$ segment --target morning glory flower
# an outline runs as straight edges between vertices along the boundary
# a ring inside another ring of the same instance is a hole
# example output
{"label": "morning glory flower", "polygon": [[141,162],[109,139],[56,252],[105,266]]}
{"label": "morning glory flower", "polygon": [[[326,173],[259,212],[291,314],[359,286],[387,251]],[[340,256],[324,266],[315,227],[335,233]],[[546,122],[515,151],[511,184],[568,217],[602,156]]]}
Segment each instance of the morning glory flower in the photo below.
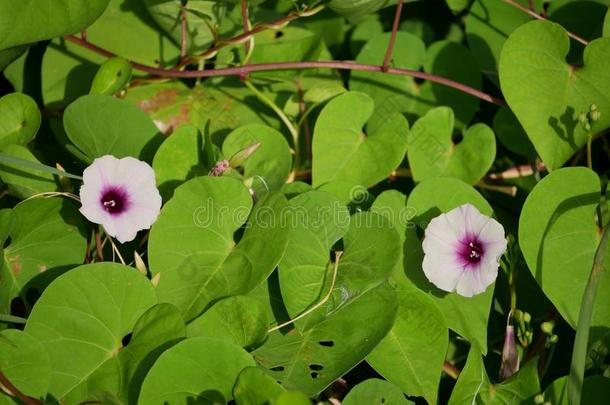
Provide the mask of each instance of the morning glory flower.
{"label": "morning glory flower", "polygon": [[482,293],[494,282],[497,276],[500,259],[506,250],[507,242],[503,226],[492,218],[481,214],[472,204],[465,204],[435,218],[427,226],[423,243],[424,256],[423,265],[424,272],[429,281],[442,290],[450,292],[456,292],[460,295],[468,297]]}
{"label": "morning glory flower", "polygon": [[83,184],[80,189],[80,197],[82,206],[79,211],[91,222],[103,225],[105,231],[109,236],[114,237],[121,243],[125,243],[134,239],[138,231],[150,228],[159,215],[162,200],[155,182],[155,175],[153,169],[145,162],[129,157],[118,159],[109,155],[94,159],[92,164],[83,171]]}

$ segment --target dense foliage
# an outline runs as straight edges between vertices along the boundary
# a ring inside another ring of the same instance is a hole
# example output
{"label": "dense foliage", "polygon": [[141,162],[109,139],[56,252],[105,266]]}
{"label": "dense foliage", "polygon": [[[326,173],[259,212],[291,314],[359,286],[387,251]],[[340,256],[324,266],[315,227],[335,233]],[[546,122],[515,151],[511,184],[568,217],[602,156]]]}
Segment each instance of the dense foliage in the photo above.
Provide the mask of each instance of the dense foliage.
{"label": "dense foliage", "polygon": [[[222,404],[253,405],[329,403],[360,404],[606,404],[610,395],[610,268],[608,181],[610,170],[610,0],[1,0],[0,5],[0,238],[4,254],[0,267],[0,404]],[[451,248],[477,272],[451,283]],[[464,248],[450,237],[464,230],[478,229]],[[493,242],[502,259],[487,257]]]}

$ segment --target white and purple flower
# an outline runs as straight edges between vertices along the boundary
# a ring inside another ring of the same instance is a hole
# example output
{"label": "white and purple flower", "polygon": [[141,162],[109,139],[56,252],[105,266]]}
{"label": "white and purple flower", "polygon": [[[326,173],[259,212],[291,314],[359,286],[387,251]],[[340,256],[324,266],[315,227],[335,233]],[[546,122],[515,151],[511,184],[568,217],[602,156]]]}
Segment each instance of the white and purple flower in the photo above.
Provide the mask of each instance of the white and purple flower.
{"label": "white and purple flower", "polygon": [[442,290],[450,292],[456,292],[460,295],[468,297],[482,293],[496,280],[500,260],[507,247],[504,229],[501,224],[492,218],[481,214],[472,204],[465,204],[435,218],[427,226],[423,243],[424,256],[423,265],[424,272],[429,281]]}
{"label": "white and purple flower", "polygon": [[119,159],[109,155],[95,159],[83,172],[83,184],[80,189],[81,206],[80,211],[89,221],[103,225],[105,231],[109,236],[114,237],[121,243],[129,242],[135,238],[138,231],[150,228],[159,215],[162,199],[156,186],[154,170],[146,163],[131,157]]}

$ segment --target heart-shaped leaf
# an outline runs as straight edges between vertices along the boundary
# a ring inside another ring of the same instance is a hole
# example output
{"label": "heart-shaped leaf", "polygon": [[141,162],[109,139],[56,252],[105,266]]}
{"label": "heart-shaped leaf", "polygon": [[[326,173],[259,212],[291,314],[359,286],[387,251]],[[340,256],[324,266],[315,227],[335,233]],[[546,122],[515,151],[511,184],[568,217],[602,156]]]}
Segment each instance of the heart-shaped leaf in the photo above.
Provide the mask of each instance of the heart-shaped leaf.
{"label": "heart-shaped leaf", "polygon": [[0,3],[0,50],[18,45],[29,44],[35,42],[81,31],[95,21],[102,13],[108,4],[110,0],[93,0],[85,2],[78,0],[59,0],[52,2],[38,2],[34,0],[7,0]]}
{"label": "heart-shaped leaf", "polygon": [[447,293],[440,290],[428,281],[422,269],[423,251],[421,245],[424,231],[430,220],[459,206],[466,203],[473,204],[483,215],[492,215],[492,208],[488,203],[476,190],[459,180],[450,178],[432,178],[419,184],[410,194],[407,205],[414,215],[410,222],[413,226],[407,228],[406,239],[404,247],[404,270],[407,280],[422,290],[428,293],[445,317],[450,328],[470,341],[476,341],[483,352],[487,353],[487,331],[489,314],[493,295],[493,285],[483,293],[470,298],[464,297],[454,293]]}
{"label": "heart-shaped leaf", "polygon": [[[465,21],[466,34],[467,42],[481,69],[492,82],[499,86],[498,65],[503,45],[510,34],[521,25],[531,21],[533,17],[502,1],[492,0],[474,0]],[[530,7],[532,3],[536,11],[541,13],[544,0],[515,0],[525,7]]]}
{"label": "heart-shaped leaf", "polygon": [[369,379],[360,383],[351,389],[342,402],[345,405],[352,405],[367,404],[371,405],[384,404],[388,404],[405,405],[410,403],[398,387],[389,382],[379,379]]}
{"label": "heart-shaped leaf", "polygon": [[262,177],[270,190],[279,190],[286,181],[290,172],[292,164],[292,158],[290,152],[290,148],[284,136],[278,131],[272,128],[266,126],[255,124],[240,127],[229,134],[225,139],[223,143],[222,150],[225,158],[229,159],[237,153],[255,144],[260,143],[260,145],[252,155],[246,159],[243,164],[244,172],[244,177],[249,178],[256,176]]}
{"label": "heart-shaped leaf", "polygon": [[445,177],[449,176],[458,178],[469,184],[475,184],[482,178],[492,165],[496,154],[495,136],[492,130],[485,124],[476,124],[465,131],[461,142],[455,144],[452,139],[454,127],[454,114],[450,107],[439,107],[429,111],[426,115],[415,122],[408,136],[408,157],[414,180],[418,182],[434,177]]}
{"label": "heart-shaped leaf", "polygon": [[[376,214],[363,212],[355,215],[350,222],[350,227],[343,239],[345,252],[338,265],[336,280],[329,300],[306,317],[301,335],[294,331],[284,336],[276,332],[269,335],[267,342],[254,352],[256,360],[287,389],[295,389],[303,391],[309,395],[315,395],[362,360],[374,348],[390,329],[394,320],[397,305],[395,293],[386,280],[394,267],[397,257],[393,254],[399,247],[399,237],[386,218]],[[320,300],[332,286],[333,264],[327,271]]]}
{"label": "heart-shaped leaf", "polygon": [[[396,4],[397,0],[332,0],[329,4],[329,6],[332,10],[341,15],[348,18],[356,18],[371,13],[388,6]],[[407,0],[406,2],[412,2],[418,0]]]}
{"label": "heart-shaped leaf", "polygon": [[466,365],[462,371],[454,388],[449,401],[449,405],[473,404],[480,403],[495,405],[511,403],[523,403],[540,392],[540,387],[537,368],[537,361],[533,359],[523,366],[520,371],[507,380],[500,384],[492,384],[487,375],[479,347],[475,344],[470,348]]}
{"label": "heart-shaped leaf", "polygon": [[119,158],[129,156],[138,157],[144,160],[151,160],[162,139],[157,129],[148,116],[131,103],[106,95],[95,94],[81,97],[67,108],[64,114],[64,127],[67,135],[74,145],[91,160],[109,154]]}
{"label": "heart-shaped leaf", "polygon": [[9,145],[14,144],[25,145],[33,139],[38,131],[41,123],[41,114],[34,100],[26,95],[18,93],[13,93],[3,96],[0,100],[0,150]]}
{"label": "heart-shaped leaf", "polygon": [[183,17],[186,21],[186,36],[185,36],[187,53],[191,54],[201,52],[207,49],[214,41],[214,36],[213,27],[218,24],[224,16],[227,7],[221,2],[213,0],[190,0],[186,3],[180,0],[145,0],[146,7],[151,16],[160,27],[171,36],[175,43],[179,45],[182,39],[182,23]]}
{"label": "heart-shaped leaf", "polygon": [[232,342],[244,348],[253,347],[264,340],[267,334],[267,330],[270,323],[264,305],[255,299],[245,296],[234,296],[217,301],[210,309],[189,323],[187,330],[188,337],[210,337]]}
{"label": "heart-shaped leaf", "polygon": [[128,334],[132,332],[138,318],[149,308],[156,303],[156,297],[152,286],[148,280],[132,268],[112,263],[99,263],[79,267],[59,277],[46,289],[34,307],[24,330],[40,341],[50,357],[52,372],[49,393],[59,400],[74,390],[83,393],[87,392],[87,379],[102,368],[109,379],[106,384],[118,389],[120,375],[118,356],[123,346],[122,339]]}
{"label": "heart-shaped leaf", "polygon": [[[546,21],[535,21],[526,24],[514,31],[504,45],[500,61],[500,80],[503,93],[509,105],[521,123],[540,156],[550,170],[558,169],[579,149],[585,145],[590,136],[610,127],[610,71],[606,68],[610,62],[610,38],[601,38],[590,43],[583,52],[584,67],[571,66],[564,61],[571,45],[566,31],[559,25]],[[590,119],[592,106],[599,112],[597,119]]]}
{"label": "heart-shaped leaf", "polygon": [[[51,367],[49,357],[43,346],[37,339],[26,333],[16,329],[11,329],[0,332],[0,369],[6,378],[22,393],[28,396],[40,399],[44,399],[47,393],[49,387],[51,375]],[[4,403],[1,398],[0,403]]]}
{"label": "heart-shaped leaf", "polygon": [[[519,241],[525,259],[531,271],[541,288],[572,327],[576,328],[582,298],[591,270],[600,235],[596,220],[596,212],[601,196],[600,180],[596,173],[586,168],[565,168],[552,173],[541,181],[529,195],[524,205],[519,222]],[[610,327],[610,304],[607,299],[596,299],[592,326],[601,326]],[[600,292],[610,288],[610,274],[606,272],[600,280]],[[606,262],[610,264],[610,252],[606,252]]]}
{"label": "heart-shaped leaf", "polygon": [[374,102],[368,95],[357,92],[349,92],[334,99],[326,105],[320,114],[316,123],[313,141],[313,161],[312,176],[313,186],[317,187],[334,180],[344,180],[367,186],[372,186],[389,175],[402,162],[406,150],[409,127],[407,120],[399,113],[388,114],[384,123],[374,133],[365,135],[362,128],[374,112]]}
{"label": "heart-shaped leaf", "polygon": [[[251,213],[252,199],[248,190],[240,181],[227,177],[205,177],[194,178],[176,189],[174,196],[163,208],[150,233],[149,254],[150,271],[159,279],[157,290],[160,301],[172,303],[180,309],[186,319],[190,321],[197,316],[211,303],[219,298],[246,293],[266,280],[281,259],[287,242],[287,202],[284,195],[273,193],[260,200]],[[234,234],[246,221],[250,213],[250,220],[243,235],[236,245]]]}
{"label": "heart-shaped leaf", "polygon": [[[436,106],[451,105],[454,109],[457,127],[463,128],[471,121],[478,108],[479,100],[476,98],[446,86],[428,81],[419,84],[410,76],[354,71],[351,76],[350,85],[351,90],[361,91],[371,96],[376,104],[375,112],[369,122],[368,129],[375,130],[391,112],[405,113],[411,119],[421,116]],[[437,41],[426,50],[422,41],[414,35],[398,31],[393,58],[393,67],[418,70],[423,66],[425,72],[442,76],[478,89],[483,85],[480,72],[475,68],[476,62],[468,49],[458,43],[450,41]],[[390,34],[386,33],[375,36],[368,41],[358,55],[357,61],[361,63],[378,64],[384,59]],[[455,60],[463,61],[456,65]]]}
{"label": "heart-shaped leaf", "polygon": [[[4,259],[0,274],[0,313],[8,313],[12,299],[20,296],[24,300],[29,293],[29,283],[38,276],[43,277],[47,276],[51,277],[58,272],[64,271],[71,266],[82,264],[85,256],[86,240],[84,236],[82,216],[77,210],[76,204],[68,200],[50,199],[33,199],[20,204],[14,209],[15,221],[10,234],[10,244],[4,248]],[[30,287],[36,290],[35,286]]]}
{"label": "heart-shaped leaf", "polygon": [[202,158],[204,143],[204,137],[195,126],[188,125],[178,129],[170,136],[165,139],[155,154],[152,165],[160,193],[165,201],[170,199],[175,189],[186,181],[194,177],[207,174],[203,165]]}
{"label": "heart-shaped leaf", "polygon": [[162,354],[156,362],[144,380],[139,398],[137,403],[142,405],[154,403],[217,403],[226,403],[232,399],[232,391],[235,381],[242,370],[255,365],[254,361],[250,355],[240,347],[233,343],[227,341],[201,337],[197,337],[184,340]]}
{"label": "heart-shaped leaf", "polygon": [[286,252],[279,266],[279,278],[284,304],[290,316],[295,317],[313,303],[323,292],[324,276],[327,271],[329,252],[334,244],[347,233],[350,222],[349,210],[338,199],[331,194],[323,191],[310,191],[293,198],[289,203],[294,213],[293,227],[290,231],[289,240]]}
{"label": "heart-shaped leaf", "polygon": [[[412,287],[400,287],[398,291],[399,306],[397,316],[392,329],[367,358],[367,362],[386,379],[399,387],[403,391],[412,396],[422,396],[431,404],[435,404],[437,400],[437,393],[441,375],[442,366],[447,352],[449,336],[445,318],[432,299],[422,292]],[[421,350],[421,344],[426,341],[426,350]]]}

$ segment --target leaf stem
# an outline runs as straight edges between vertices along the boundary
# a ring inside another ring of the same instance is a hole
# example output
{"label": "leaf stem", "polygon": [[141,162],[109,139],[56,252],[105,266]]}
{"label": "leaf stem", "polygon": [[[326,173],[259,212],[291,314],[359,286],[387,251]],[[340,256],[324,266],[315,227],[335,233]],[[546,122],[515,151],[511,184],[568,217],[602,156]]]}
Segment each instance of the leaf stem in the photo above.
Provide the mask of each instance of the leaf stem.
{"label": "leaf stem", "polygon": [[447,375],[456,380],[457,380],[460,374],[461,373],[459,369],[452,364],[447,361],[444,361],[442,369]]}
{"label": "leaf stem", "polygon": [[299,315],[293,319],[287,321],[281,324],[275,326],[269,329],[268,333],[278,330],[295,322],[310,314],[323,305],[329,300],[332,294],[335,285],[338,272],[339,262],[343,252],[338,250],[335,254],[335,259],[332,278],[331,283],[329,290],[322,300],[315,305]]}
{"label": "leaf stem", "polygon": [[587,141],[587,147],[586,145],[587,151],[587,160],[588,168],[592,170],[593,170],[592,151],[592,145],[593,137],[591,136],[590,135]]}
{"label": "leaf stem", "polygon": [[607,224],[603,233],[595,255],[594,263],[589,278],[581,303],[573,350],[569,379],[568,380],[568,395],[569,403],[576,405],[581,404],[581,393],[583,384],[588,342],[594,306],[598,288],[599,282],[604,271],[604,261],[608,246],[608,241],[610,238],[610,224]]}
{"label": "leaf stem", "polygon": [[[515,8],[520,10],[536,19],[548,21],[548,19],[541,15],[537,13],[533,10],[523,6],[514,0],[500,0],[505,3]],[[575,40],[585,46],[586,46],[590,43],[581,37],[571,32],[566,30],[569,37]]]}
{"label": "leaf stem", "polygon": [[404,0],[399,0],[397,6],[390,38],[384,59],[382,69],[385,73],[388,71],[392,58],[393,50],[401,17]]}
{"label": "leaf stem", "polygon": [[298,130],[286,114],[270,99],[254,86],[250,80],[245,80],[244,83],[256,96],[259,100],[272,109],[284,124],[290,133],[293,140],[293,147],[295,155],[295,162],[294,167],[298,169],[298,163],[300,158],[299,153],[299,132]]}
{"label": "leaf stem", "polygon": [[27,405],[44,405],[43,402],[35,398],[30,397],[21,392],[17,387],[13,385],[7,377],[0,371],[0,385],[6,389],[10,395],[18,399]]}
{"label": "leaf stem", "polygon": [[[367,71],[372,72],[379,72],[396,75],[408,76],[431,81],[449,87],[478,98],[484,101],[501,106],[506,106],[504,101],[467,85],[452,80],[445,77],[408,69],[390,68],[385,72],[381,66],[357,63],[352,61],[305,61],[303,62],[286,62],[251,64],[244,66],[205,70],[186,70],[157,68],[137,63],[131,62],[133,68],[160,77],[183,78],[194,78],[228,76],[239,76],[243,77],[252,72],[301,69],[300,70],[325,68],[330,69]],[[76,44],[109,58],[116,55],[98,46],[74,36],[69,35],[64,37],[68,41]]]}

